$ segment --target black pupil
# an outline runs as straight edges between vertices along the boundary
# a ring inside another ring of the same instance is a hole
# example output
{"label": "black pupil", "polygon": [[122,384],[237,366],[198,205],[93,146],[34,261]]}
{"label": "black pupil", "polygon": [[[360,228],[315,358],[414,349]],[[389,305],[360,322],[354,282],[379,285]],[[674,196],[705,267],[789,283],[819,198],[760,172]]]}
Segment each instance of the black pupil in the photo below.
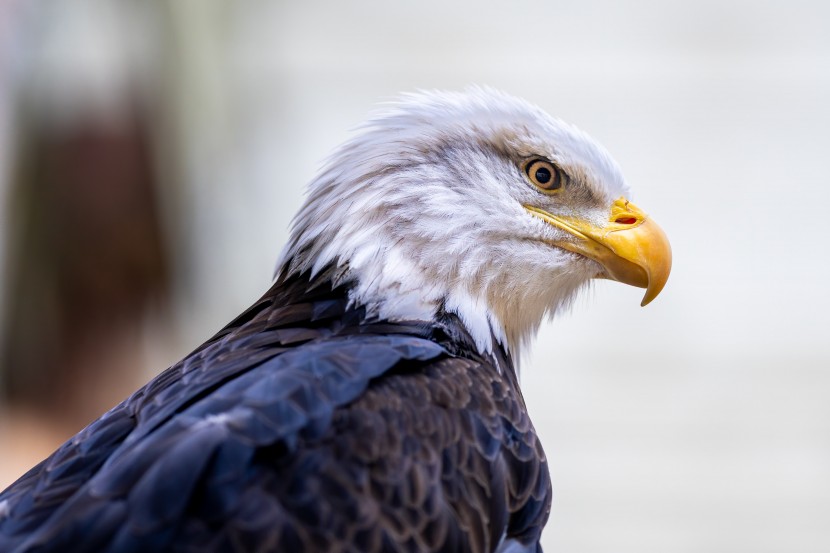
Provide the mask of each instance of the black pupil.
{"label": "black pupil", "polygon": [[536,169],[535,173],[535,177],[537,181],[541,184],[545,184],[549,183],[552,177],[552,173],[547,167],[541,167]]}

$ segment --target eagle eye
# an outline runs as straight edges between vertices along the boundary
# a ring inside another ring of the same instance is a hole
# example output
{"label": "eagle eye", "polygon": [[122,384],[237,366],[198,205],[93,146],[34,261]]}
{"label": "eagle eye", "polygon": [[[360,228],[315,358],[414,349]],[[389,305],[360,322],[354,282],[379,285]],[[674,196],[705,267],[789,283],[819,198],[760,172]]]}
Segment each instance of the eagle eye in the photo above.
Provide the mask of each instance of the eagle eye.
{"label": "eagle eye", "polygon": [[532,184],[544,191],[555,191],[561,188],[564,182],[564,174],[559,168],[547,160],[541,159],[533,159],[526,163],[525,168],[525,173]]}

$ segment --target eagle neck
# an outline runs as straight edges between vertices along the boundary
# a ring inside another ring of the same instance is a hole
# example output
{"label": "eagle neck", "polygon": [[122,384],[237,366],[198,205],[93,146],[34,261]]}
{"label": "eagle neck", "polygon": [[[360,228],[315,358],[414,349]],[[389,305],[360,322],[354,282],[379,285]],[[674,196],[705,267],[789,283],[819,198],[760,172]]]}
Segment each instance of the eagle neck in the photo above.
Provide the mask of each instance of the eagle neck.
{"label": "eagle neck", "polygon": [[354,283],[349,293],[350,302],[365,307],[368,315],[380,319],[392,321],[405,321],[418,320],[429,322],[440,320],[443,315],[450,314],[454,316],[459,326],[463,327],[475,350],[482,355],[493,355],[496,349],[510,350],[502,324],[484,298],[470,293],[461,286],[447,288],[435,285],[436,280],[414,268],[407,273],[406,278],[390,279],[388,274],[360,274],[356,276],[352,270],[345,271],[344,278],[351,278]]}
{"label": "eagle neck", "polygon": [[303,302],[322,293],[327,300],[342,298],[345,318],[366,330],[378,324],[392,332],[414,333],[439,343],[455,356],[481,358],[493,363],[502,372],[515,373],[514,356],[494,315],[482,301],[460,292],[447,292],[431,295],[426,285],[416,290],[400,286],[388,286],[384,289],[366,285],[346,266],[331,264],[316,273],[305,271],[291,273],[285,272],[278,277],[273,290],[288,291],[287,295],[280,294],[282,301]]}

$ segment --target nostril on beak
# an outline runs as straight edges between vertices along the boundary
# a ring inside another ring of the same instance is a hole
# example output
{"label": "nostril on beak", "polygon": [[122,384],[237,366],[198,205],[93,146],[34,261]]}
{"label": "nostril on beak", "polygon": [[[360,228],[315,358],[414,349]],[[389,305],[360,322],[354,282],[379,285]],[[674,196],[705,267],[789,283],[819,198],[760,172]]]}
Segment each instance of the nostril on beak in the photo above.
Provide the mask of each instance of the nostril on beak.
{"label": "nostril on beak", "polygon": [[638,220],[634,217],[620,217],[615,220],[615,223],[627,225],[635,224]]}

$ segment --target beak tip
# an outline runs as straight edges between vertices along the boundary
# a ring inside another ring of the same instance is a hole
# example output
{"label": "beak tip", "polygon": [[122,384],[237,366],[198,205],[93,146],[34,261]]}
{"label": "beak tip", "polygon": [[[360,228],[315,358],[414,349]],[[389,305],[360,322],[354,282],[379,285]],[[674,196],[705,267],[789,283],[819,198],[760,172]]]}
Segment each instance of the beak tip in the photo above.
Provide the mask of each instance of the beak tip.
{"label": "beak tip", "polygon": [[642,300],[640,305],[641,307],[645,307],[651,303],[656,297],[656,295],[652,295],[646,294]]}
{"label": "beak tip", "polygon": [[653,301],[662,291],[668,279],[670,268],[670,261],[669,264],[665,271],[659,274],[658,278],[654,278],[651,274],[649,280],[649,285],[645,293],[641,302],[641,307],[644,307]]}

